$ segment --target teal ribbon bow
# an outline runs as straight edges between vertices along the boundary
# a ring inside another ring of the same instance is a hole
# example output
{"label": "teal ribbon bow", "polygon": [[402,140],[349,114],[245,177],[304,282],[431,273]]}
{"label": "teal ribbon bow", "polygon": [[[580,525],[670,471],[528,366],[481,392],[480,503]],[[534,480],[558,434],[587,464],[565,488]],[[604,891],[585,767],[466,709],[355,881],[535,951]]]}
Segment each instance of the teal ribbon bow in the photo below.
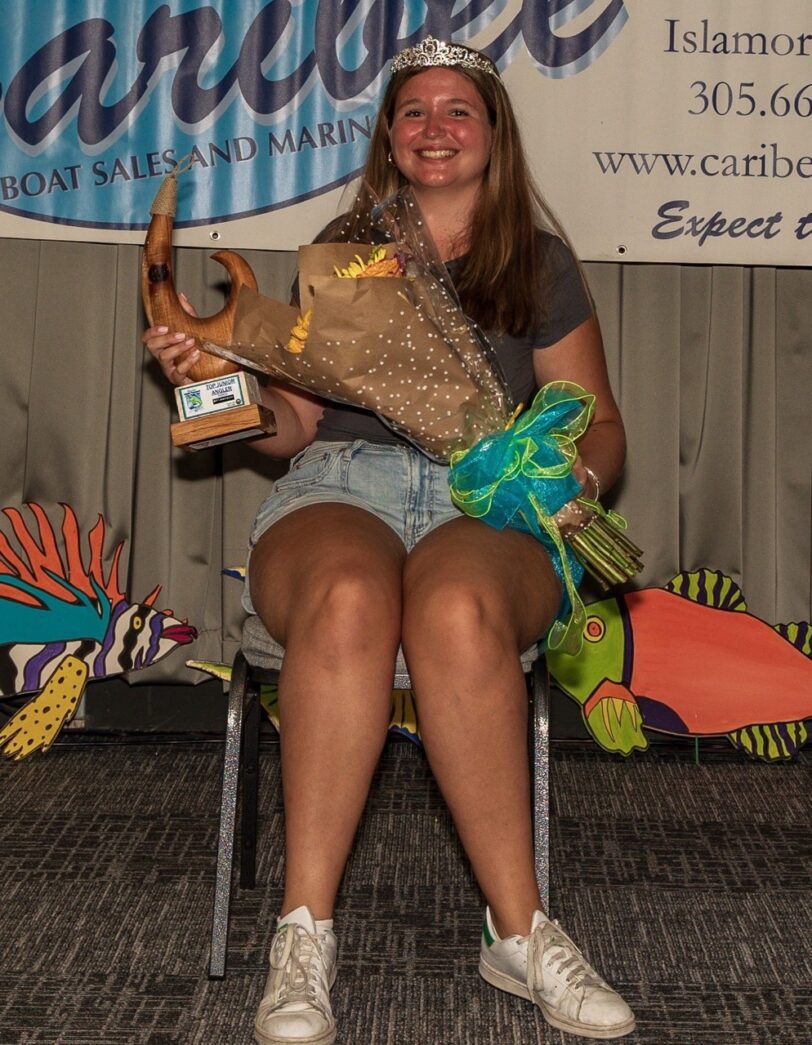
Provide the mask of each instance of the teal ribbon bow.
{"label": "teal ribbon bow", "polygon": [[536,395],[530,408],[517,418],[511,418],[505,430],[483,437],[473,447],[453,453],[450,459],[449,482],[452,502],[464,512],[498,529],[509,527],[532,534],[546,546],[564,591],[562,607],[547,636],[546,646],[566,653],[576,653],[580,649],[586,613],[577,589],[583,577],[583,567],[563,539],[553,517],[561,507],[581,493],[581,486],[571,472],[577,453],[576,441],[586,430],[594,413],[595,397],[574,383],[561,381],[545,385]]}

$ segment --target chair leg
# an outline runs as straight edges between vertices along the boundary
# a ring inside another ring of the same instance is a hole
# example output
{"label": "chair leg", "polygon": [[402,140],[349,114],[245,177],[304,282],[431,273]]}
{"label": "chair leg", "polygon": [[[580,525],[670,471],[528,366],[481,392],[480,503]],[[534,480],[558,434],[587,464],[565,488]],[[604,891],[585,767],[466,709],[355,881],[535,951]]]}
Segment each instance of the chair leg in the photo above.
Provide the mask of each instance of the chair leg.
{"label": "chair leg", "polygon": [[230,686],[225,744],[220,818],[209,972],[209,978],[222,979],[225,973],[236,814],[245,690],[248,674],[248,665],[239,651],[235,658]]}
{"label": "chair leg", "polygon": [[534,662],[531,683],[531,759],[535,873],[544,908],[549,911],[550,868],[549,861],[549,816],[549,678],[546,661],[541,657]]}
{"label": "chair leg", "polygon": [[261,719],[260,686],[250,678],[250,672],[245,691],[245,714],[243,726],[242,767],[242,805],[240,847],[240,888],[253,889],[255,885],[259,772],[259,744]]}

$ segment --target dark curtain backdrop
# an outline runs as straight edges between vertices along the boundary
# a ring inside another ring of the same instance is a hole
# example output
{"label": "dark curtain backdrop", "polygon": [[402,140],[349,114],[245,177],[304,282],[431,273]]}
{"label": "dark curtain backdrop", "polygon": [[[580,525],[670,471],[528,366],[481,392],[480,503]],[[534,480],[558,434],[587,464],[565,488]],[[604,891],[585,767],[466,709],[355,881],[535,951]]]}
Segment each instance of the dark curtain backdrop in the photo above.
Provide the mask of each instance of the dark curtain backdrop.
{"label": "dark curtain backdrop", "polygon": [[[812,390],[812,274],[809,270],[592,263],[586,269],[604,331],[610,371],[628,430],[629,454],[625,476],[611,498],[645,552],[646,569],[638,585],[663,585],[678,570],[707,566],[724,571],[742,586],[750,610],[771,623],[810,618]],[[138,340],[145,323],[139,295],[139,247],[6,239],[0,243],[4,379],[0,387],[0,415],[3,419],[0,507],[38,501],[58,523],[60,501],[72,505],[85,531],[103,514],[108,526],[107,549],[126,538],[123,570],[131,596],[142,597],[161,582],[159,605],[189,619],[199,630],[199,640],[137,676],[137,680],[200,681],[204,677],[184,666],[186,659],[228,660],[233,654],[240,630],[239,582],[221,574],[224,568],[242,565],[254,510],[273,478],[285,468],[239,445],[192,454],[172,450],[169,434],[174,399]],[[223,271],[203,249],[180,249],[176,255],[176,281],[204,315],[218,310],[223,302]],[[244,251],[265,294],[286,298],[296,259],[291,253]]]}

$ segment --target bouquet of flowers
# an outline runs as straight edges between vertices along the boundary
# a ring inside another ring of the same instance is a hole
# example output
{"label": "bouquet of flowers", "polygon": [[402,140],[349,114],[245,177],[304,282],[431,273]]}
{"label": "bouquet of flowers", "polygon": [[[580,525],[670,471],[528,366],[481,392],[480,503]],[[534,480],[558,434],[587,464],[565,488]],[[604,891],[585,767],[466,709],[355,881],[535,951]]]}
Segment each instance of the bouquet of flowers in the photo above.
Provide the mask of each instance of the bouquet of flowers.
{"label": "bouquet of flowers", "polygon": [[[484,334],[465,314],[423,222],[409,188],[367,208],[370,221],[361,242],[319,242],[299,248],[299,307],[280,303],[245,287],[240,292],[231,344],[205,343],[206,350],[323,397],[369,409],[434,460],[448,463],[452,501],[466,513],[501,529],[508,526],[529,532],[546,544],[566,594],[565,607],[547,638],[549,647],[574,652],[580,648],[585,612],[576,588],[585,568],[603,586],[625,581],[640,569],[639,550],[624,536],[625,521],[595,501],[580,497],[581,487],[572,474],[577,439],[586,431],[594,409],[594,397],[571,382],[554,382],[543,387],[525,413],[514,405],[493,349]],[[586,525],[565,541],[554,519],[559,508],[577,497]]]}
{"label": "bouquet of flowers", "polygon": [[490,346],[462,312],[449,278],[424,230],[409,189],[373,210],[373,223],[363,232],[368,242],[327,242],[301,246],[298,252],[299,308],[281,303],[244,287],[240,290],[231,345],[203,344],[207,350],[327,398],[372,410],[388,425],[438,461],[447,462],[452,451],[472,445],[479,437],[504,425],[510,414],[510,398]]}

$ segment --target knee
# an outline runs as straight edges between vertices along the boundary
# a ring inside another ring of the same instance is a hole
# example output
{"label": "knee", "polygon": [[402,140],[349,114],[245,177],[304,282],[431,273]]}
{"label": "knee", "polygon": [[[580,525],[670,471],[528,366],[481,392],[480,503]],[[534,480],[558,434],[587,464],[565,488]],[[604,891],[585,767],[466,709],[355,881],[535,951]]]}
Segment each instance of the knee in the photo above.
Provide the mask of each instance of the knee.
{"label": "knee", "polygon": [[480,655],[488,649],[511,648],[516,645],[510,606],[505,605],[498,593],[484,591],[462,578],[455,578],[444,582],[440,581],[411,592],[405,600],[403,619],[403,643],[407,650],[422,650],[446,657]]}
{"label": "knee", "polygon": [[400,592],[389,591],[372,573],[339,568],[326,575],[309,579],[307,588],[288,610],[288,638],[304,637],[322,646],[328,644],[333,652],[338,655],[345,650],[351,653],[362,651],[372,643],[397,646],[400,630]]}

